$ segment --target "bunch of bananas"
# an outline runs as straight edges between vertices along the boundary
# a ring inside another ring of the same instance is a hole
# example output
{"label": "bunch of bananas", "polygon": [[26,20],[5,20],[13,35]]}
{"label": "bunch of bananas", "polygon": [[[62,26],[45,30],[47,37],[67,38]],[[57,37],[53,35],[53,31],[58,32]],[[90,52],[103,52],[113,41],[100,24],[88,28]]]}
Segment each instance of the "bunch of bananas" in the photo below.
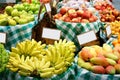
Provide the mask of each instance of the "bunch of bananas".
{"label": "bunch of bananas", "polygon": [[111,22],[110,25],[112,32],[112,34],[117,35],[119,35],[120,33],[120,26],[119,28],[120,24],[120,21],[114,21],[116,22]]}
{"label": "bunch of bananas", "polygon": [[53,76],[55,74],[60,74],[67,70],[68,67],[71,66],[72,63],[74,59],[74,52],[76,48],[73,42],[64,40],[62,41],[61,39],[59,42],[55,41],[54,44],[55,45],[48,45],[48,46],[47,50],[45,47],[47,46],[45,44],[41,44],[41,42],[36,42],[35,40],[29,41],[31,40],[26,40],[22,42],[17,44],[16,48],[12,48],[12,50],[10,54],[9,62],[8,62],[7,66],[10,70],[14,72],[18,72],[20,75],[29,76],[39,76],[43,78],[49,78]]}
{"label": "bunch of bananas", "polygon": [[8,61],[9,55],[7,51],[5,49],[3,45],[4,44],[0,44],[0,72],[4,71],[7,63]]}
{"label": "bunch of bananas", "polygon": [[72,63],[74,59],[74,52],[76,48],[73,42],[69,41],[68,42],[65,40],[61,41],[63,40],[59,40],[59,42],[55,41],[54,44],[55,45],[48,45],[48,49],[46,50],[47,52],[48,59],[51,63],[51,67],[54,67],[55,68],[54,73],[55,74],[60,74],[64,72],[65,70],[66,72],[66,69],[70,66],[71,66]]}

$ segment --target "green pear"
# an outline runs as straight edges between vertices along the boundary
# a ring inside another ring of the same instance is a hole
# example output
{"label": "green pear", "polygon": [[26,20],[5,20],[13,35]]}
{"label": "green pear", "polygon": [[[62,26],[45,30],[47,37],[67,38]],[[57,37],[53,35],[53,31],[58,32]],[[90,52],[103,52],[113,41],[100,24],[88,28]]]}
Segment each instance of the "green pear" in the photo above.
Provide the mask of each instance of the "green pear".
{"label": "green pear", "polygon": [[11,16],[19,16],[19,11],[16,9],[15,9],[11,12]]}
{"label": "green pear", "polygon": [[23,18],[20,18],[18,21],[19,24],[24,24],[28,23],[28,20]]}
{"label": "green pear", "polygon": [[19,19],[19,18],[20,17],[16,16],[12,18],[18,23]]}
{"label": "green pear", "polygon": [[13,7],[12,6],[8,6],[5,8],[5,12],[9,15],[11,15],[12,10],[13,12]]}

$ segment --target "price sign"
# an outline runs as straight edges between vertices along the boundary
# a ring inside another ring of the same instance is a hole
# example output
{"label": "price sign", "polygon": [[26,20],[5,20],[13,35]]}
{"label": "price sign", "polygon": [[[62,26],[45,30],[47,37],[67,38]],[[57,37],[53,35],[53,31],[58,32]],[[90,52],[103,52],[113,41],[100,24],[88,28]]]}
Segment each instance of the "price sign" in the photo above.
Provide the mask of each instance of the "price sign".
{"label": "price sign", "polygon": [[0,33],[0,43],[6,43],[6,33]]}
{"label": "price sign", "polygon": [[110,36],[112,32],[110,26],[108,26],[107,25],[106,30],[107,37],[111,37]]}
{"label": "price sign", "polygon": [[42,38],[45,38],[55,40],[59,40],[60,38],[61,31],[56,29],[44,28],[43,27]]}
{"label": "price sign", "polygon": [[6,0],[7,3],[15,3],[17,1],[15,0]]}
{"label": "price sign", "polygon": [[47,12],[50,12],[51,11],[51,7],[49,3],[46,3],[45,5]]}
{"label": "price sign", "polygon": [[78,40],[80,45],[82,45],[93,41],[97,40],[97,38],[95,32],[93,30],[79,35],[77,37]]}

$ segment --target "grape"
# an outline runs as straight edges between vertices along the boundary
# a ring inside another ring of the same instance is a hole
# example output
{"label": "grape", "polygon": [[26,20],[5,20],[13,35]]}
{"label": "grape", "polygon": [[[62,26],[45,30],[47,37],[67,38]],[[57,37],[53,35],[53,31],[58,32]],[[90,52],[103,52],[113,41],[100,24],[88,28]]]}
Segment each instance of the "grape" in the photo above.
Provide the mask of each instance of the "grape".
{"label": "grape", "polygon": [[0,44],[0,72],[4,71],[9,58],[9,54],[8,53],[4,47],[3,44]]}

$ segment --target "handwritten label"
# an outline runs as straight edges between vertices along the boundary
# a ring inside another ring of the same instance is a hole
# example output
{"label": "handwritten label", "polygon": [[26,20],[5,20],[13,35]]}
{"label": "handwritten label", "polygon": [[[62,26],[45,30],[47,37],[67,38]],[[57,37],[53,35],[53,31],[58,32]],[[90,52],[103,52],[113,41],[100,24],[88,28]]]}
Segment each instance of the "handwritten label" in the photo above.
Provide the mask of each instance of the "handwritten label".
{"label": "handwritten label", "polygon": [[97,40],[97,38],[95,32],[93,30],[79,35],[77,37],[78,40],[80,45],[81,45],[91,42],[95,40]]}
{"label": "handwritten label", "polygon": [[107,38],[108,37],[111,35],[111,32],[112,34],[110,26],[107,26],[106,29]]}
{"label": "handwritten label", "polygon": [[45,4],[45,5],[47,12],[50,12],[51,10],[50,4],[48,3]]}
{"label": "handwritten label", "polygon": [[60,39],[60,35],[61,31],[56,29],[44,28],[43,27],[42,38],[52,39],[55,40],[59,40]]}
{"label": "handwritten label", "polygon": [[6,43],[6,33],[0,33],[0,43]]}

